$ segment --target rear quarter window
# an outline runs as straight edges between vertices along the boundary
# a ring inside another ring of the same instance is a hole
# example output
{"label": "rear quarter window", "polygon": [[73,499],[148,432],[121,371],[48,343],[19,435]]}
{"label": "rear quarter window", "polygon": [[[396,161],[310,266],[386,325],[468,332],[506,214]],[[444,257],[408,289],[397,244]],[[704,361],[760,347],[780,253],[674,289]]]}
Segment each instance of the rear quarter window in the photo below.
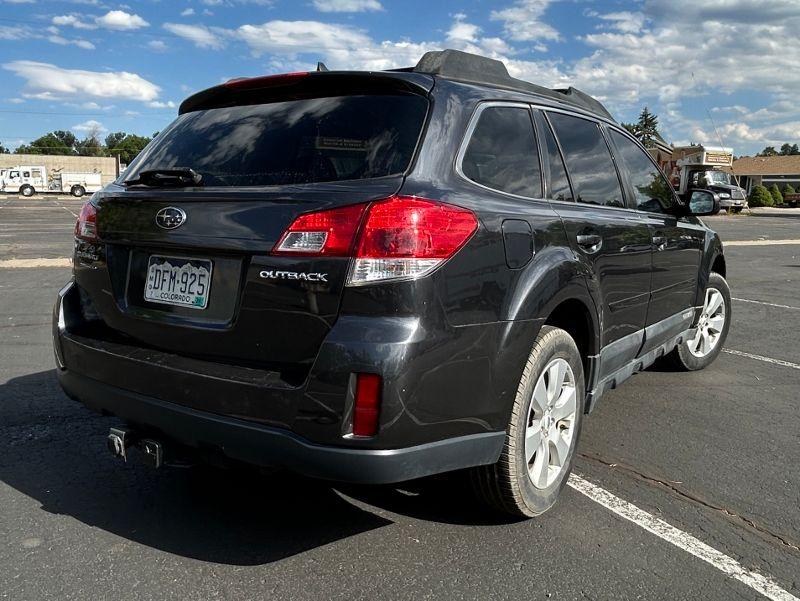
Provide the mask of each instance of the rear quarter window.
{"label": "rear quarter window", "polygon": [[461,172],[469,179],[488,188],[520,196],[531,197],[542,197],[541,175],[537,145],[529,110],[525,107],[503,106],[490,106],[481,111],[461,161]]}
{"label": "rear quarter window", "polygon": [[202,174],[204,186],[261,186],[328,182],[374,178],[403,173],[411,162],[426,116],[428,101],[423,96],[407,95],[340,96],[208,109],[183,114],[169,126],[131,165],[124,181],[135,179],[140,172],[153,169],[190,168]]}

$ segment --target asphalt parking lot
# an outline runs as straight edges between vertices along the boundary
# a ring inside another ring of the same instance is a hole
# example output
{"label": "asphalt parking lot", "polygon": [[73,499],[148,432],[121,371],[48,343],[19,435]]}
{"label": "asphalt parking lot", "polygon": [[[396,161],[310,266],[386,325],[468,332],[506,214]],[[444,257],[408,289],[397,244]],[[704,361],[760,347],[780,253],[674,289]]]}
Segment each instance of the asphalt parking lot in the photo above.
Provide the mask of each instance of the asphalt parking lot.
{"label": "asphalt parking lot", "polygon": [[[707,371],[685,374],[655,366],[606,396],[585,422],[575,479],[552,511],[533,521],[510,521],[491,514],[471,500],[458,477],[440,477],[399,487],[336,486],[285,475],[263,476],[203,469],[154,471],[136,463],[121,464],[106,451],[104,438],[115,419],[97,416],[64,397],[55,382],[50,335],[50,311],[56,291],[68,280],[72,229],[82,201],[64,197],[0,198],[0,599],[170,598],[367,599],[777,599],[791,601],[800,596],[800,267],[800,214],[708,218],[725,242],[734,318],[724,352]],[[673,536],[659,536],[648,516],[674,527]],[[703,543],[719,554],[712,562]]]}

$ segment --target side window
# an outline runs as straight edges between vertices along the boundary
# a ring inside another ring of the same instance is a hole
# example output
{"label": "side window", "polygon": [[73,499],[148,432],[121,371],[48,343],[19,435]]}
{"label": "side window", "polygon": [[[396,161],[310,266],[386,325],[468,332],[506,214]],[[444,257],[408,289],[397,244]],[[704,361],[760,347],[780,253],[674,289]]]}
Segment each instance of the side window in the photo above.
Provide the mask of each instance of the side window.
{"label": "side window", "polygon": [[560,143],[578,202],[615,207],[624,207],[623,197],[617,173],[609,149],[597,124],[588,120],[559,113],[549,113],[548,115]]}
{"label": "side window", "polygon": [[29,178],[30,176],[30,172],[28,171],[24,171],[23,173],[23,177],[25,178]]}
{"label": "side window", "polygon": [[19,175],[19,171],[11,171],[9,175],[12,178],[18,178],[20,174]]}
{"label": "side window", "polygon": [[536,120],[540,135],[544,140],[544,146],[548,156],[549,168],[549,198],[562,201],[572,201],[574,200],[561,154],[554,136],[548,124],[541,113],[536,111]]}
{"label": "side window", "polygon": [[662,213],[666,213],[675,207],[676,201],[670,184],[646,153],[633,142],[621,133],[611,130],[611,137],[628,171],[635,196],[636,208],[643,211]]}
{"label": "side window", "polygon": [[41,170],[37,169],[33,169],[35,170],[32,170],[32,177],[35,178],[40,178],[42,177]]}
{"label": "side window", "polygon": [[521,107],[496,106],[487,108],[482,111],[462,159],[461,168],[464,175],[471,180],[486,187],[511,194],[529,197],[541,197],[541,175],[536,140],[528,109]]}

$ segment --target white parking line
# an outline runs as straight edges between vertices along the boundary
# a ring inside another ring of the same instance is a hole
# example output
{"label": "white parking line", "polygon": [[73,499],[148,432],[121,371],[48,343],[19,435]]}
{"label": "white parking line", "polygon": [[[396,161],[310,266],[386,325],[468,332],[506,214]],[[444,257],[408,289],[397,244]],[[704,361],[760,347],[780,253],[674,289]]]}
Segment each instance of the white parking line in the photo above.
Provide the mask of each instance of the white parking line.
{"label": "white parking line", "polygon": [[765,240],[736,240],[726,241],[722,244],[727,247],[732,246],[760,246],[783,245],[800,245],[800,239],[792,239],[770,240],[763,239]]}
{"label": "white parking line", "polygon": [[735,560],[701,541],[693,536],[675,527],[579,476],[572,474],[569,478],[568,484],[572,488],[621,517],[633,523],[664,540],[706,562],[722,572],[729,577],[744,584],[769,599],[775,601],[800,601],[799,599],[780,587],[769,578],[747,569]]}
{"label": "white parking line", "polygon": [[14,259],[0,260],[0,269],[4,268],[8,268],[12,269],[17,268],[32,268],[55,267],[69,267],[73,264],[70,258],[35,258],[33,259]]}
{"label": "white parking line", "polygon": [[780,308],[787,309],[800,310],[800,307],[797,307],[780,304],[771,303],[763,301],[754,300],[732,297],[732,300],[741,302],[758,304]]}
{"label": "white parking line", "polygon": [[783,366],[800,370],[800,364],[798,364],[786,361],[740,351],[733,349],[723,348],[723,352],[734,355],[739,356]]}

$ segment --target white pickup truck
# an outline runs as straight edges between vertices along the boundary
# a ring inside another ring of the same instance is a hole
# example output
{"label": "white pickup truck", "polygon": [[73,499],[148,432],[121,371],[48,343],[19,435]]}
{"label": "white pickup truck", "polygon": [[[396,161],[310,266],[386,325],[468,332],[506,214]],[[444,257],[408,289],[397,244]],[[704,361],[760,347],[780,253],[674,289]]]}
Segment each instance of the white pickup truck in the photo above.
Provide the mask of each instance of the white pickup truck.
{"label": "white pickup truck", "polygon": [[30,197],[38,192],[51,193],[69,193],[76,197],[81,197],[85,194],[96,192],[102,188],[102,174],[96,173],[52,172],[49,176],[46,168],[42,165],[37,166],[23,165],[0,170],[0,192],[17,192],[26,197]]}

